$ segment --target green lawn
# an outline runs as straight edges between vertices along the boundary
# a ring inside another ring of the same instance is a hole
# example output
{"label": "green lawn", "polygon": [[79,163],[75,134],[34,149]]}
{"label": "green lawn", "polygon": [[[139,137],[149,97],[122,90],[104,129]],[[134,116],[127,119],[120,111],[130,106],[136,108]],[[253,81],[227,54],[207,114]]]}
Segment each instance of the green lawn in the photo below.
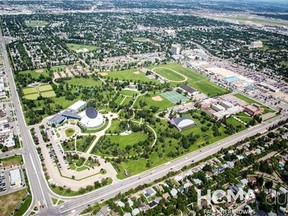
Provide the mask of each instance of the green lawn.
{"label": "green lawn", "polygon": [[[161,120],[155,124],[157,125],[152,127],[156,130],[158,136],[158,141],[154,148],[158,150],[149,154],[150,166],[147,166],[147,159],[140,157],[136,159],[129,159],[124,162],[118,164],[114,164],[118,171],[118,178],[125,178],[124,170],[128,171],[129,176],[138,174],[148,169],[155,167],[172,160],[180,156],[199,149],[199,148],[216,142],[229,136],[229,135],[225,133],[226,128],[222,125],[219,126],[218,130],[220,134],[219,136],[214,136],[212,128],[213,125],[212,120],[207,114],[203,116],[199,110],[193,112],[193,114],[186,114],[185,116],[190,117],[195,121],[197,125],[183,130],[182,132],[179,132],[185,136],[191,135],[191,134],[200,136],[189,148],[185,150],[181,147],[180,150],[182,153],[174,157],[170,157],[169,154],[177,152],[181,144],[179,139],[165,137],[162,145],[160,142],[159,131],[170,131],[170,133],[178,133],[178,130],[174,127],[170,128],[166,120]],[[202,127],[208,128],[208,131],[202,131]],[[163,156],[159,156],[160,153]]]}
{"label": "green lawn", "polygon": [[20,156],[12,156],[10,157],[5,158],[1,159],[0,160],[0,164],[1,162],[4,167],[8,167],[14,165],[21,165],[22,163],[22,157]]}
{"label": "green lawn", "polygon": [[69,128],[65,130],[65,133],[67,137],[71,137],[75,132],[75,130],[71,128]]}
{"label": "green lawn", "polygon": [[130,70],[116,71],[108,72],[107,71],[108,75],[107,77],[120,80],[128,80],[135,81],[148,82],[155,83],[159,84],[160,83],[156,80],[147,78],[145,74],[141,72],[137,73],[135,73],[139,70],[135,69],[128,69]]}
{"label": "green lawn", "polygon": [[138,95],[139,93],[135,91],[124,89],[125,90],[121,90],[120,93],[122,95],[132,97],[134,95]]}
{"label": "green lawn", "polygon": [[140,96],[137,100],[134,105],[134,108],[139,109],[144,107],[142,106],[140,106],[140,101],[144,102],[149,107],[156,106],[154,107],[159,107],[161,109],[165,109],[176,105],[174,104],[165,98],[161,96],[162,100],[163,101],[156,101],[151,98],[158,95],[150,96],[146,96],[146,95],[144,96]]}
{"label": "green lawn", "polygon": [[38,88],[40,92],[52,91],[50,90],[54,91],[53,90],[52,86],[48,84],[49,85],[42,85],[38,87],[40,88]]}
{"label": "green lawn", "polygon": [[32,87],[27,87],[22,89],[24,95],[34,94],[38,94],[38,90],[36,88]]}
{"label": "green lawn", "polygon": [[39,91],[42,97],[48,98],[55,97],[56,97],[56,95],[51,85],[49,84],[44,84],[37,87],[27,87],[22,89],[23,95],[24,93],[24,98],[31,100],[36,100],[39,96]]}
{"label": "green lawn", "polygon": [[48,98],[55,97],[56,97],[56,95],[54,91],[45,91],[47,92],[42,92],[40,93],[42,97]]}
{"label": "green lawn", "polygon": [[168,68],[164,68],[164,67],[162,68],[158,67],[160,68],[155,68],[154,71],[158,74],[169,80],[174,81],[185,81],[185,77],[180,75],[176,73],[172,70]]}
{"label": "green lawn", "polygon": [[248,123],[252,118],[249,116],[244,112],[241,112],[235,115],[235,116],[241,120],[246,123]]}
{"label": "green lawn", "polygon": [[[161,65],[160,65],[155,68],[165,68],[172,69],[184,75],[188,78],[188,82],[187,80],[188,85],[209,96],[212,97],[219,95],[222,95],[228,93],[228,90],[225,89],[209,81],[208,78],[205,77],[193,71],[183,67],[177,64],[171,63],[173,64]],[[153,69],[153,67],[149,67],[152,69]]]}
{"label": "green lawn", "polygon": [[87,78],[82,77],[78,78],[73,77],[75,78],[72,78],[66,81],[65,82],[71,85],[87,87],[101,87],[102,83],[103,82],[99,80],[95,80],[91,77]]}
{"label": "green lawn", "polygon": [[27,27],[44,27],[49,24],[47,23],[49,22],[43,21],[39,21],[41,20],[37,21],[26,21],[25,23]]}
{"label": "green lawn", "polygon": [[226,120],[228,124],[232,125],[234,128],[238,130],[238,132],[239,132],[246,129],[246,126],[242,123],[232,117],[228,117],[230,118],[226,118],[228,119]]}
{"label": "green lawn", "polygon": [[[32,78],[36,79],[40,79],[39,78],[41,75],[45,77],[50,77],[49,71],[47,69],[43,68],[43,69],[27,70],[19,72],[20,75],[25,75],[30,74]],[[41,71],[42,70],[44,71],[40,73],[41,72],[37,72],[37,71]]]}
{"label": "green lawn", "polygon": [[125,149],[126,146],[129,145],[131,146],[140,142],[145,141],[148,137],[148,135],[142,132],[137,132],[127,135],[117,135],[109,136],[111,142],[119,144],[119,146],[121,149]]}
{"label": "green lawn", "polygon": [[234,96],[250,104],[257,104],[261,106],[264,110],[264,111],[263,115],[264,114],[271,112],[275,112],[275,111],[268,107],[246,96],[239,93],[235,94],[234,95]]}
{"label": "green lawn", "polygon": [[99,48],[98,46],[92,45],[78,44],[72,43],[68,43],[66,44],[70,50],[76,51],[84,48],[91,52],[92,51],[98,50]]}

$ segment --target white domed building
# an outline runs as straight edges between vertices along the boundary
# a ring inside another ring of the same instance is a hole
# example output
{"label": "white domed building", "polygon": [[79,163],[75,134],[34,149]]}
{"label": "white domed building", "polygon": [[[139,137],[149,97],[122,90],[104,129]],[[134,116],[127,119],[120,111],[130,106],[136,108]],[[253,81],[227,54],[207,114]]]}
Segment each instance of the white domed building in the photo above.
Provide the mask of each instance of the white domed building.
{"label": "white domed building", "polygon": [[92,107],[88,107],[86,110],[79,114],[81,117],[80,124],[85,127],[89,129],[93,129],[102,126],[104,122],[104,116],[100,113],[94,108]]}

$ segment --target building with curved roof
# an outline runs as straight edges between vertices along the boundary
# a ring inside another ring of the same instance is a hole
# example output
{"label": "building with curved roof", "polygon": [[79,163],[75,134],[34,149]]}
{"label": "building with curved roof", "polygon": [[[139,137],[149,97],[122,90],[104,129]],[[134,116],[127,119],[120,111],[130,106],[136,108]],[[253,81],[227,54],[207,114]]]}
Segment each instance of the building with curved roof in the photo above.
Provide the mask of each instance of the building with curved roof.
{"label": "building with curved roof", "polygon": [[170,120],[170,123],[173,125],[180,131],[186,128],[196,125],[196,123],[194,121],[187,117],[182,117],[180,118],[174,118]]}
{"label": "building with curved roof", "polygon": [[104,123],[104,118],[102,114],[98,112],[95,108],[91,107],[88,107],[86,110],[81,113],[80,114],[81,118],[80,123],[81,125],[87,128],[96,128],[100,126]]}

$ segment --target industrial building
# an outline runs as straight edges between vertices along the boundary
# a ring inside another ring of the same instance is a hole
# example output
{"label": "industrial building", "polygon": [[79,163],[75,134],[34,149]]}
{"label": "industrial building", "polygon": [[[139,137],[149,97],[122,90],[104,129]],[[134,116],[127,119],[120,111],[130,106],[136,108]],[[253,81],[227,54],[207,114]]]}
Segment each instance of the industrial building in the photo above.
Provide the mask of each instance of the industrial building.
{"label": "industrial building", "polygon": [[80,114],[81,117],[80,124],[85,127],[91,129],[96,128],[104,124],[104,118],[102,114],[98,112],[95,108],[91,107],[88,107],[87,110],[86,110],[81,113]]}
{"label": "industrial building", "polygon": [[174,118],[170,120],[170,123],[176,127],[179,131],[181,131],[186,128],[196,125],[196,123],[194,121],[187,117],[183,117],[179,118]]}
{"label": "industrial building", "polygon": [[9,174],[10,182],[11,186],[21,186],[22,182],[21,172],[20,169],[15,169],[10,171],[9,170]]}

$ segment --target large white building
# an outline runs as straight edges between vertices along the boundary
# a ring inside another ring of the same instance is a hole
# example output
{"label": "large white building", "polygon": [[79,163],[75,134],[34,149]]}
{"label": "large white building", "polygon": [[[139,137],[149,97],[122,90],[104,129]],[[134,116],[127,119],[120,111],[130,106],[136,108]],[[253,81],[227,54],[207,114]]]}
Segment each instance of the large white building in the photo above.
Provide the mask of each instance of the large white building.
{"label": "large white building", "polygon": [[80,124],[85,127],[91,129],[96,128],[102,125],[103,125],[104,121],[104,116],[100,113],[94,108],[92,107],[88,107],[87,110],[86,110],[81,113],[80,114],[81,117]]}
{"label": "large white building", "polygon": [[174,55],[179,55],[181,50],[181,45],[179,44],[172,44],[171,49],[171,53]]}
{"label": "large white building", "polygon": [[251,43],[250,47],[253,48],[259,48],[263,47],[263,42],[261,41],[255,41]]}
{"label": "large white building", "polygon": [[9,172],[10,182],[11,186],[21,186],[22,182],[22,179],[20,169],[14,169],[16,170],[12,170]]}
{"label": "large white building", "polygon": [[80,111],[86,107],[87,106],[87,102],[80,100],[78,101],[69,107],[68,108],[67,110],[69,110],[75,113],[79,112]]}

